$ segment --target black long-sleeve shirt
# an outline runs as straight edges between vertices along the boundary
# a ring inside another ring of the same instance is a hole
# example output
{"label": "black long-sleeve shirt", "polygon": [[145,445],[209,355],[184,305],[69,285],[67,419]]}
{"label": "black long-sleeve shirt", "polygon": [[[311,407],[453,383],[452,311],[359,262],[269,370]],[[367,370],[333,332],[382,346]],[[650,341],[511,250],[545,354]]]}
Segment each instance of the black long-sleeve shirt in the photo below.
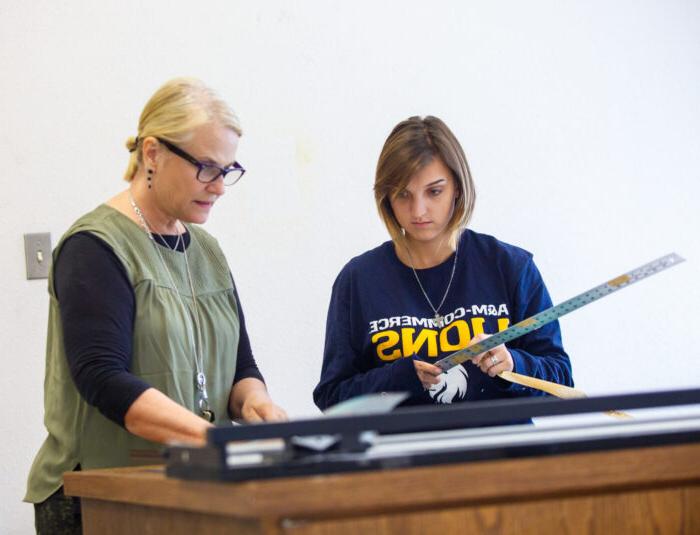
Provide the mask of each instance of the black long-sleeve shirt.
{"label": "black long-sleeve shirt", "polygon": [[[135,316],[135,296],[123,265],[109,245],[93,234],[81,232],[67,238],[54,265],[54,288],[58,299],[63,331],[65,350],[71,374],[78,390],[84,399],[117,424],[124,426],[124,417],[130,406],[150,385],[130,372],[132,352],[133,325]],[[264,381],[253,356],[242,310],[234,284],[234,289],[240,322],[240,334],[234,383],[250,376]],[[186,232],[178,250],[182,250],[189,245],[190,234]],[[162,236],[169,246],[175,247],[177,236]]]}

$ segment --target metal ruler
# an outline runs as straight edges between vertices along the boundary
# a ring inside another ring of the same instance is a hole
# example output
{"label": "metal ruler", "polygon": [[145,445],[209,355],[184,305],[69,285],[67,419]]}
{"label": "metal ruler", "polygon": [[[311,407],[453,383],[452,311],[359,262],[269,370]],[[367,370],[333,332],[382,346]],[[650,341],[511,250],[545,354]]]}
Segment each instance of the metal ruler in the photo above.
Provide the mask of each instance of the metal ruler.
{"label": "metal ruler", "polygon": [[621,275],[574,297],[523,320],[505,330],[491,336],[487,339],[453,353],[442,359],[433,363],[445,371],[501,344],[508,342],[535,330],[573,311],[637,282],[683,262],[685,259],[674,253],[671,253]]}

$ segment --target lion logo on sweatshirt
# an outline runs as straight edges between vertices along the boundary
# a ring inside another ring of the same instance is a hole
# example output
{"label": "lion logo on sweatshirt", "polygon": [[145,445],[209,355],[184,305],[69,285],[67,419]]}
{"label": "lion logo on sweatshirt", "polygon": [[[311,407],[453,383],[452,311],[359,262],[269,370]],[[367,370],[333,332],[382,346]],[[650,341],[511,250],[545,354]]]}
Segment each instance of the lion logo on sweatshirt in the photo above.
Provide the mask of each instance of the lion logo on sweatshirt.
{"label": "lion logo on sweatshirt", "polygon": [[446,372],[440,375],[440,383],[432,386],[427,392],[436,403],[449,404],[454,402],[463,401],[466,397],[467,392],[468,374],[465,368],[461,366],[455,366]]}

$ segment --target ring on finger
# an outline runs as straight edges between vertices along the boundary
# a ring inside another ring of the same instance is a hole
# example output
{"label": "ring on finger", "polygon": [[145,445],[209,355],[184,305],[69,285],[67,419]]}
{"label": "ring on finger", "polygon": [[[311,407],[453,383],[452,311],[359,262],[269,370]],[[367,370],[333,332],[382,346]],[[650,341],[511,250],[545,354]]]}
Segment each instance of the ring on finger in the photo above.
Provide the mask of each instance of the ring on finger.
{"label": "ring on finger", "polygon": [[494,356],[491,356],[491,359],[490,359],[493,366],[497,365],[500,361]]}

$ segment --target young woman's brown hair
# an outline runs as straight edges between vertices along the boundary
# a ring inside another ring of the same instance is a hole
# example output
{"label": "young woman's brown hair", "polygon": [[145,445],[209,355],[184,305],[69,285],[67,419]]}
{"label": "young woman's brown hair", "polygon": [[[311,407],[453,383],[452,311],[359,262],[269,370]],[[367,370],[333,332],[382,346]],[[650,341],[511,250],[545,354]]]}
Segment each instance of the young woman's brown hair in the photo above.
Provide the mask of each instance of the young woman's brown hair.
{"label": "young woman's brown hair", "polygon": [[430,116],[423,117],[413,116],[399,123],[392,131],[385,142],[378,161],[374,186],[375,200],[380,216],[385,224],[392,239],[396,244],[400,240],[401,228],[390,205],[391,198],[404,188],[415,173],[436,158],[440,159],[451,171],[458,193],[455,203],[455,210],[447,228],[450,239],[450,243],[453,247],[460,230],[465,228],[472,215],[476,196],[475,188],[464,151],[456,137],[443,121],[436,117]]}

